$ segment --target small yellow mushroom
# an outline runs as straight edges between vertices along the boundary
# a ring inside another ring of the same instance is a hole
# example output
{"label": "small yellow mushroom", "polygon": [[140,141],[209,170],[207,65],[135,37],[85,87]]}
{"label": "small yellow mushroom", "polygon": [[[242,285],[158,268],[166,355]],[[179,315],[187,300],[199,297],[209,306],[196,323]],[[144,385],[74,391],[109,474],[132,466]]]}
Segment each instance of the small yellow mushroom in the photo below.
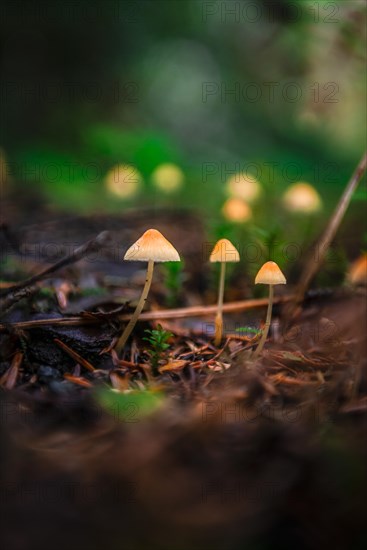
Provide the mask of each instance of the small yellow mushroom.
{"label": "small yellow mushroom", "polygon": [[286,284],[286,279],[279,267],[274,261],[268,261],[261,267],[256,276],[255,280],[255,284],[265,284],[269,285],[269,298],[266,319],[264,330],[257,348],[254,353],[254,357],[257,357],[261,352],[266,341],[270,326],[273,302],[273,285]]}
{"label": "small yellow mushroom", "polygon": [[218,295],[218,307],[215,322],[215,337],[214,342],[216,346],[219,346],[223,335],[223,312],[222,314],[223,306],[224,287],[225,279],[225,267],[227,262],[240,262],[240,257],[239,253],[233,244],[227,239],[219,239],[215,245],[209,259],[212,262],[220,262],[221,266]]}
{"label": "small yellow mushroom", "polygon": [[148,229],[127,251],[123,259],[130,261],[141,261],[148,262],[147,272],[145,284],[140,298],[136,308],[130,320],[116,345],[117,354],[121,351],[125,345],[131,333],[134,328],[138,318],[144,307],[150,288],[152,280],[154,268],[154,262],[180,261],[180,257],[177,251],[169,241],[156,229]]}

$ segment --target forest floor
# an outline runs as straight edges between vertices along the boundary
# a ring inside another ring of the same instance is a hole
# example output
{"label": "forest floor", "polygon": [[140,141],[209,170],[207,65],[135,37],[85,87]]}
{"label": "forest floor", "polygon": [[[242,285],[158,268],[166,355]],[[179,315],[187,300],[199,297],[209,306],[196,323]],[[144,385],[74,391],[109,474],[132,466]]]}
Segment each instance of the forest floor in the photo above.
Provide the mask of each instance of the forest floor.
{"label": "forest floor", "polygon": [[[125,248],[153,222],[136,212],[124,219],[100,217],[64,219],[50,223],[45,215],[22,226],[10,206],[0,237],[5,270],[1,285],[2,313],[0,321],[1,490],[0,515],[6,519],[2,533],[7,548],[49,548],[50,539],[53,547],[182,550],[216,550],[312,548],[363,548],[367,542],[364,526],[367,446],[367,307],[365,287],[308,292],[297,317],[289,324],[284,323],[284,309],[292,296],[292,285],[282,289],[274,309],[273,329],[262,355],[255,361],[251,353],[257,341],[256,330],[235,331],[235,327],[260,327],[265,315],[266,300],[248,301],[252,295],[244,283],[235,284],[227,290],[226,335],[219,349],[213,345],[213,326],[215,293],[204,276],[201,244],[205,240],[203,227],[192,214],[180,213],[181,224],[174,223],[178,213],[165,213],[155,225],[173,242],[179,242],[185,261],[185,279],[174,308],[166,308],[167,289],[161,271],[156,272],[147,309],[120,358],[112,349],[144,284],[144,273],[129,262],[121,262]],[[145,331],[159,327],[170,332],[169,347],[153,370]],[[40,279],[36,275],[46,269],[51,271]]]}

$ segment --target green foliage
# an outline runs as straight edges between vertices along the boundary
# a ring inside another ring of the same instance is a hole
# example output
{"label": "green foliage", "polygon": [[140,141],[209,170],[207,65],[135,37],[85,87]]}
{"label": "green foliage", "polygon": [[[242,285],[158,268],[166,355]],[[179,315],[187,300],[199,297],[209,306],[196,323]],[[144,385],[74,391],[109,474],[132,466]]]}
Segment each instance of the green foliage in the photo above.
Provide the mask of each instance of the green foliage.
{"label": "green foliage", "polygon": [[98,405],[118,422],[131,423],[139,422],[143,418],[158,409],[163,402],[164,394],[160,392],[151,391],[147,390],[143,391],[132,391],[125,393],[121,393],[108,389],[102,389],[96,393],[95,398]]}
{"label": "green foliage", "polygon": [[262,331],[257,329],[253,327],[246,326],[244,327],[237,327],[235,330],[235,332],[245,335],[248,333],[252,334],[257,335],[261,334]]}
{"label": "green foliage", "polygon": [[145,178],[149,177],[158,164],[171,161],[181,163],[181,156],[174,145],[172,140],[169,140],[167,136],[158,131],[152,132],[148,130],[123,130],[118,126],[102,124],[97,124],[88,126],[84,138],[86,147],[90,150],[94,151],[97,158],[103,158],[108,159],[109,164],[124,163],[132,164],[142,173]]}
{"label": "green foliage", "polygon": [[355,191],[352,197],[352,201],[361,202],[367,202],[367,193],[366,189],[362,188],[360,188]]}
{"label": "green foliage", "polygon": [[148,335],[142,339],[149,343],[151,348],[148,352],[150,356],[152,365],[152,369],[154,373],[156,373],[159,365],[159,361],[163,358],[164,354],[169,347],[168,340],[174,335],[169,332],[164,330],[159,323],[157,329],[148,329],[144,332]]}
{"label": "green foliage", "polygon": [[183,279],[184,260],[181,260],[181,262],[165,262],[161,267],[164,272],[165,277],[164,282],[167,291],[166,302],[167,307],[176,307],[178,303],[178,296],[182,285]]}
{"label": "green foliage", "polygon": [[329,287],[334,288],[343,283],[348,266],[348,262],[345,250],[340,246],[332,246],[327,252],[323,265],[323,269],[320,270],[316,278],[316,282],[319,287]]}

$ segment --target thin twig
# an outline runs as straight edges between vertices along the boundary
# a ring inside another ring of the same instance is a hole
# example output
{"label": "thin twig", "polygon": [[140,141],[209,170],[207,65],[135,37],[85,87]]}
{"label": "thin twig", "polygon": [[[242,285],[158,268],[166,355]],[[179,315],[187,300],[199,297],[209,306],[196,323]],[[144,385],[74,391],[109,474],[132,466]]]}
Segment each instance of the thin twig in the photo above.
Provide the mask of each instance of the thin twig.
{"label": "thin twig", "polygon": [[[80,316],[61,318],[40,319],[31,321],[24,321],[12,323],[0,323],[0,333],[12,329],[27,329],[38,328],[44,326],[77,326],[102,323],[106,322],[107,316],[103,316],[89,314]],[[147,312],[141,314],[138,321],[153,321],[163,319],[177,319],[182,318],[206,316],[214,314],[217,310],[217,305],[212,306],[196,306],[165,310],[159,310]],[[265,307],[268,303],[268,298],[254,299],[227,303],[223,305],[223,312],[228,313],[233,312],[237,312],[260,307]],[[284,303],[293,299],[293,295],[274,298],[274,303]],[[127,321],[131,319],[131,314],[126,314],[122,315],[118,313],[121,310],[116,310],[116,317],[123,321]],[[112,314],[109,318],[113,318]]]}
{"label": "thin twig", "polygon": [[75,249],[72,253],[44,270],[40,273],[31,277],[24,281],[18,284],[2,290],[0,292],[2,296],[6,296],[0,301],[0,311],[3,313],[19,300],[37,291],[38,287],[37,285],[40,281],[56,271],[62,268],[78,261],[87,255],[90,251],[97,251],[107,243],[110,235],[108,231],[103,231],[95,238],[88,241]]}
{"label": "thin twig", "polygon": [[294,300],[288,306],[286,312],[286,316],[290,321],[295,315],[299,305],[303,300],[306,292],[312,280],[320,268],[331,243],[333,240],[351,200],[352,196],[358,185],[367,167],[367,153],[365,153],[349,181],[339,202],[316,246],[317,253],[316,258],[314,254],[310,257],[306,264],[295,293]]}

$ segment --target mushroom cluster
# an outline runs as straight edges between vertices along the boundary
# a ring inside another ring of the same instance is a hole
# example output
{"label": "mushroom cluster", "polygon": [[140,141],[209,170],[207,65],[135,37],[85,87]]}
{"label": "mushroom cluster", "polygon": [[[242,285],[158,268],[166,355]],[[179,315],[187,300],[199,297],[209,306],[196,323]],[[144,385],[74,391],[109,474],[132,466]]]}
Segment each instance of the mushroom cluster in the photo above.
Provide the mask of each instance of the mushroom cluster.
{"label": "mushroom cluster", "polygon": [[[155,262],[180,262],[180,256],[172,244],[156,229],[148,229],[127,251],[123,259],[130,261],[148,262],[145,284],[136,308],[131,318],[117,342],[115,352],[120,353],[132,332],[143,309],[148,296],[152,281]],[[223,300],[224,296],[226,263],[240,261],[240,255],[237,249],[228,239],[222,238],[215,245],[208,260],[212,263],[221,263],[218,290],[217,312],[215,319],[214,345],[219,346],[223,338]],[[271,321],[273,298],[273,285],[286,284],[286,280],[276,262],[268,261],[261,268],[255,278],[255,284],[269,284],[269,300],[265,326],[259,343],[254,355],[255,358],[260,354],[266,341]]]}

